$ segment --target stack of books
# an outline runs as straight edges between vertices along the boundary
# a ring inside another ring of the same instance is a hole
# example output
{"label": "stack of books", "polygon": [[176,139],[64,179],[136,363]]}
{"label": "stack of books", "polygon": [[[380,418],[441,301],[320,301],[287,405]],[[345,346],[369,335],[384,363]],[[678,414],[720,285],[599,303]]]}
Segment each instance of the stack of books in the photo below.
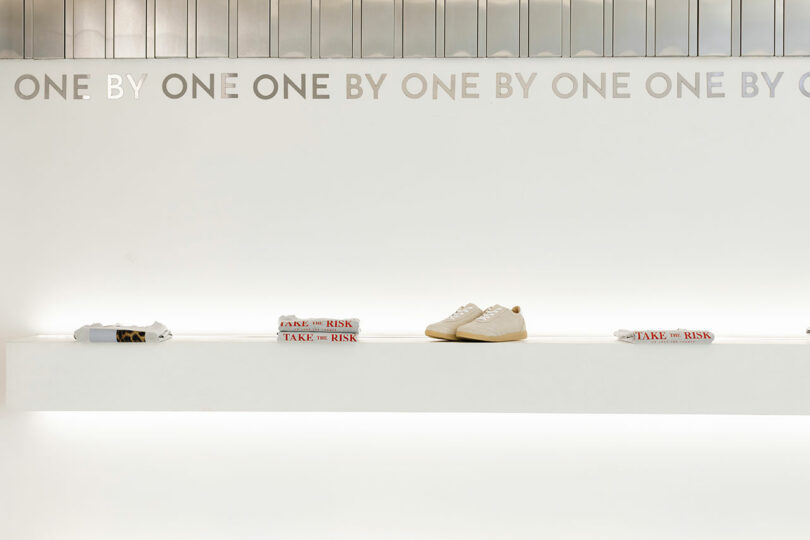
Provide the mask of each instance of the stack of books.
{"label": "stack of books", "polygon": [[308,319],[300,319],[293,315],[279,317],[278,342],[311,343],[315,342],[326,343],[356,343],[359,332],[359,319],[312,318]]}

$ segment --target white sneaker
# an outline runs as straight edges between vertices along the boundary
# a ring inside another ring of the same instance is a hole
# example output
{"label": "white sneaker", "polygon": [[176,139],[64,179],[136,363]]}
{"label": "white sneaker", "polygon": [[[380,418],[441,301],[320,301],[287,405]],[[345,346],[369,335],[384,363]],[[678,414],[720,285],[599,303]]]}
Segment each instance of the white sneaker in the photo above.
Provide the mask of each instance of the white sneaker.
{"label": "white sneaker", "polygon": [[441,321],[428,325],[425,332],[427,336],[440,339],[451,340],[457,340],[456,331],[459,327],[476,319],[484,312],[475,305],[470,303],[465,306],[460,307],[456,312]]}
{"label": "white sneaker", "polygon": [[481,341],[494,342],[510,341],[525,339],[527,335],[525,323],[519,306],[515,306],[510,310],[500,305],[496,305],[489,308],[479,317],[473,321],[458,328],[455,335],[459,338]]}

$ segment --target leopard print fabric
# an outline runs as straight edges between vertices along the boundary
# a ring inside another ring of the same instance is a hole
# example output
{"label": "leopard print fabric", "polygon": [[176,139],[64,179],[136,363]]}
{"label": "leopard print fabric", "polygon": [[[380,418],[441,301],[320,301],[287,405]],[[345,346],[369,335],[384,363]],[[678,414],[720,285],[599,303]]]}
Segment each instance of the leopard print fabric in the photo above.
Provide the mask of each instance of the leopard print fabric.
{"label": "leopard print fabric", "polygon": [[116,330],[116,342],[145,342],[145,332],[140,331]]}

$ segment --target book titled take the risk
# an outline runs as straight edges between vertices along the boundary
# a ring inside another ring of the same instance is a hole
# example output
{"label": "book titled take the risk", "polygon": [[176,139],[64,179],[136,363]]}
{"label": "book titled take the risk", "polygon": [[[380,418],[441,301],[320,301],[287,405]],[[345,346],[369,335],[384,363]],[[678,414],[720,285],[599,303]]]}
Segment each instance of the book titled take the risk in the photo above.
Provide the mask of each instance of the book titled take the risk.
{"label": "book titled take the risk", "polygon": [[359,333],[360,329],[360,324],[359,319],[353,318],[313,318],[301,319],[293,315],[279,317],[279,332],[314,332],[337,333]]}
{"label": "book titled take the risk", "polygon": [[278,342],[301,343],[357,343],[357,334],[351,333],[302,332],[278,332]]}

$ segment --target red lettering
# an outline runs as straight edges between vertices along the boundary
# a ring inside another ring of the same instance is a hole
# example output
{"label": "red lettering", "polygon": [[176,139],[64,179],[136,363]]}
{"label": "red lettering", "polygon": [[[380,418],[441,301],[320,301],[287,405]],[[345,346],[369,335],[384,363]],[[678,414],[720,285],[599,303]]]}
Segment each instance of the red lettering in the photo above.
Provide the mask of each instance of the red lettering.
{"label": "red lettering", "polygon": [[331,335],[331,342],[357,342],[356,335],[354,334],[349,334],[335,333]]}

